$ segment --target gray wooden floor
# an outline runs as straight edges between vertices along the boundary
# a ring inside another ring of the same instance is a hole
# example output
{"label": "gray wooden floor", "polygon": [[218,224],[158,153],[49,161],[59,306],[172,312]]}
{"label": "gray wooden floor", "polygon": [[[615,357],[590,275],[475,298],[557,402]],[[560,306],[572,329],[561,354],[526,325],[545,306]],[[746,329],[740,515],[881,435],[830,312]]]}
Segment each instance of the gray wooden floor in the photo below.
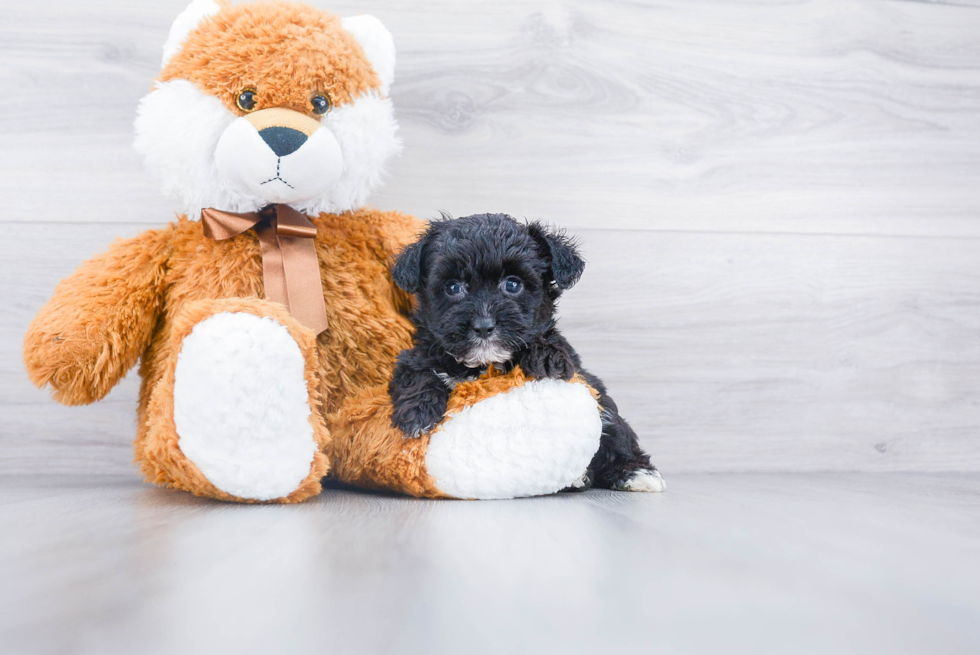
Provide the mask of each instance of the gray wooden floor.
{"label": "gray wooden floor", "polygon": [[516,501],[425,501],[332,490],[301,506],[231,506],[141,485],[132,479],[5,479],[0,488],[0,653],[12,654],[251,653],[659,653],[972,654],[980,651],[980,474],[692,474],[672,476],[667,494],[651,495],[595,491]]}

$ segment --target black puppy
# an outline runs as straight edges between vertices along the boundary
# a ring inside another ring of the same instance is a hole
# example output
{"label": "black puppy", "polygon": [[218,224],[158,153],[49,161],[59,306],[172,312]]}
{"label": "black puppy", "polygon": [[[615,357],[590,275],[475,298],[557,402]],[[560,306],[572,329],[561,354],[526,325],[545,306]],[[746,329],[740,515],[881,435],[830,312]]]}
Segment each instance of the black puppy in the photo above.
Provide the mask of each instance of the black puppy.
{"label": "black puppy", "polygon": [[518,364],[530,377],[569,380],[577,371],[600,395],[603,428],[599,450],[576,488],[598,487],[640,491],[661,491],[664,486],[663,479],[638,444],[636,434],[620,415],[601,380],[583,369],[578,355],[556,328],[555,304],[562,292],[577,283],[585,264],[571,239],[536,222],[525,225],[504,214],[483,214],[454,219],[449,217],[433,222],[419,241],[403,249],[393,268],[393,279],[403,290],[416,295],[414,348],[401,352],[389,389],[393,405],[393,425],[414,438],[430,429],[443,418],[451,389],[461,381],[475,379],[491,365],[506,371]]}

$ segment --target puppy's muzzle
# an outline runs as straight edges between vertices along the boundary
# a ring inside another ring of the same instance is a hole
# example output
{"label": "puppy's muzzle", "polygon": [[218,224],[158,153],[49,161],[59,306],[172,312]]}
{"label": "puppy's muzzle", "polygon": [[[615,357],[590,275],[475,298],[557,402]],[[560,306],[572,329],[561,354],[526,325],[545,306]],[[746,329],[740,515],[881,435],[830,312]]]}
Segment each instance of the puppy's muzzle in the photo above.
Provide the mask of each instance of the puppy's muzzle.
{"label": "puppy's muzzle", "polygon": [[256,130],[261,138],[278,157],[283,157],[295,152],[306,143],[309,137],[320,127],[320,123],[309,117],[289,109],[281,108],[270,108],[248,114],[245,118]]}
{"label": "puppy's muzzle", "polygon": [[482,339],[488,339],[494,330],[495,328],[495,322],[493,318],[487,317],[478,317],[472,321],[472,330]]}

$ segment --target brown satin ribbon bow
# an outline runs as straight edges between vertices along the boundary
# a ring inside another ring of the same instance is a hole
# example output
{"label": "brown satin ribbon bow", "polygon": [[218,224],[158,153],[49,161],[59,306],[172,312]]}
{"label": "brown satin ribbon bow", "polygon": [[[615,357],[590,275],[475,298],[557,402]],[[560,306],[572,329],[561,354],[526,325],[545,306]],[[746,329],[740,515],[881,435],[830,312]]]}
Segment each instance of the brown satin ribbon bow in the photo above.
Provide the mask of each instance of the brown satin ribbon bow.
{"label": "brown satin ribbon bow", "polygon": [[208,208],[202,210],[203,233],[206,237],[218,241],[236,236],[254,227],[260,243],[266,299],[285,305],[288,311],[303,325],[314,330],[318,335],[327,328],[326,310],[320,275],[319,261],[314,242],[317,230],[307,217],[286,204],[269,205],[258,212],[234,213]]}

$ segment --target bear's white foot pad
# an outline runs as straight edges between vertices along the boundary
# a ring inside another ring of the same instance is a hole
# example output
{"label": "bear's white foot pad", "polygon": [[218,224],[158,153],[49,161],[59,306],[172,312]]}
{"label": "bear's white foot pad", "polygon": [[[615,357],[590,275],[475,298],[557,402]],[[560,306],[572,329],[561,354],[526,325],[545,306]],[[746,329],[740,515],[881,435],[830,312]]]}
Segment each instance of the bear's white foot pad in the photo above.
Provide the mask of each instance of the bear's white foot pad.
{"label": "bear's white foot pad", "polygon": [[581,477],[598,448],[602,429],[598,405],[586,385],[550,379],[529,381],[522,386],[486,399],[464,409],[443,423],[431,436],[426,457],[427,471],[441,491],[457,498],[492,499],[532,496],[554,493],[569,486]]}
{"label": "bear's white foot pad", "polygon": [[633,473],[633,475],[624,481],[616,485],[617,490],[636,492],[659,492],[664,491],[666,487],[666,482],[658,470],[652,470],[640,469]]}
{"label": "bear's white foot pad", "polygon": [[270,500],[287,496],[309,475],[316,448],[310,417],[309,394],[304,376],[305,362],[299,347],[286,328],[276,321],[248,314],[227,312],[215,315],[197,324],[183,342],[176,367],[174,387],[174,419],[181,450],[216,488],[244,499]]}

